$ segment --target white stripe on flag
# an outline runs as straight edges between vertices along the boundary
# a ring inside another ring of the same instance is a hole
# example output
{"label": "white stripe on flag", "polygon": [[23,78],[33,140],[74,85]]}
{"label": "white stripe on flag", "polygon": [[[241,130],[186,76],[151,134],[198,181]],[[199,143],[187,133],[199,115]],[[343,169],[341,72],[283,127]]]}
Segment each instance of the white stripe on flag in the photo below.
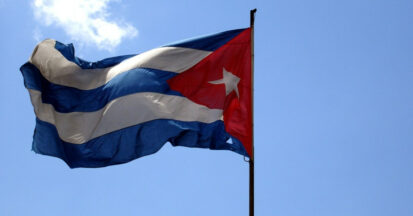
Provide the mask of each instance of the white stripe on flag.
{"label": "white stripe on flag", "polygon": [[172,47],[164,47],[153,49],[125,60],[117,65],[108,68],[100,69],[82,69],[74,63],[66,59],[59,51],[55,49],[55,41],[48,39],[38,44],[29,60],[33,64],[38,68],[43,76],[52,83],[77,88],[83,90],[88,90],[96,88],[103,85],[119,74],[138,67],[156,69],[178,73],[185,71],[196,64],[212,52],[188,48]]}
{"label": "white stripe on flag", "polygon": [[81,112],[61,113],[54,110],[53,105],[42,103],[41,92],[36,90],[29,89],[30,96],[33,104],[36,115],[40,120],[50,123],[56,126],[59,136],[63,140],[75,144],[82,144],[92,139],[111,132],[145,122],[158,119],[170,119],[182,121],[197,121],[205,123],[210,123],[221,119],[222,114],[222,110],[218,109],[211,109],[205,106],[197,104],[184,97],[145,92],[132,94],[114,99],[101,109],[93,112]]}

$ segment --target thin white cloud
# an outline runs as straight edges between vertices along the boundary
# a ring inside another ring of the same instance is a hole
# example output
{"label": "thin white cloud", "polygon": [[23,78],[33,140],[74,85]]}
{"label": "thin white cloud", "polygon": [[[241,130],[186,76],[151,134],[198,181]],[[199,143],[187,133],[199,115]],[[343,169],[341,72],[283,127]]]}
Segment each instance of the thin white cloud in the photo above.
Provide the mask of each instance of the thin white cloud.
{"label": "thin white cloud", "polygon": [[36,19],[46,26],[54,25],[60,27],[69,35],[71,39],[79,42],[83,44],[88,44],[93,43],[100,49],[111,50],[119,45],[124,38],[131,38],[137,36],[137,29],[128,23],[118,21],[110,20],[110,15],[108,9],[108,5],[112,0],[33,0],[33,8]]}
{"label": "thin white cloud", "polygon": [[43,39],[43,35],[39,27],[36,27],[33,31],[33,38],[37,43],[41,41]]}

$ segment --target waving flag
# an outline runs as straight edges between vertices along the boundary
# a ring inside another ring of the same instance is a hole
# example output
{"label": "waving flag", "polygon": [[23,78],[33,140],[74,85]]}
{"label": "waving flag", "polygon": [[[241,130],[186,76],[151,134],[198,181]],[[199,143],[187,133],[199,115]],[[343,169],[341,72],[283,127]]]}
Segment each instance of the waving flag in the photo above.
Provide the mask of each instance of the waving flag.
{"label": "waving flag", "polygon": [[36,126],[33,138],[33,150],[38,153],[62,158],[71,167],[100,167],[127,162],[143,156],[155,153],[168,141],[175,146],[197,147],[213,149],[230,150],[248,157],[252,152],[251,75],[251,32],[248,28],[229,31],[180,42],[150,50],[141,54],[114,57],[95,62],[88,62],[76,57],[72,44],[66,45],[54,40],[45,40],[37,45],[28,62],[21,67],[25,86],[29,92],[36,116]]}

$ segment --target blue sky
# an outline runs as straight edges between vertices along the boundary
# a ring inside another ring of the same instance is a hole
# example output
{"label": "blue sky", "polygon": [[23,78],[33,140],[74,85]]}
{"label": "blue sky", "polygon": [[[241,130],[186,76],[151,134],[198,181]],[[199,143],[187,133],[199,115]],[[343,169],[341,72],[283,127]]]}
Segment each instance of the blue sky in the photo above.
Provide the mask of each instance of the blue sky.
{"label": "blue sky", "polygon": [[[255,48],[255,95],[256,215],[310,216],[353,215],[388,215],[409,216],[413,214],[413,39],[413,2],[406,0],[382,1],[364,0],[332,1],[323,0],[255,1],[133,1],[129,0],[72,2],[62,10],[50,6],[55,2],[59,7],[65,3],[53,0],[43,2],[0,0],[1,53],[0,92],[2,100],[0,108],[0,132],[3,139],[0,145],[0,215],[248,215],[248,165],[241,156],[232,152],[165,146],[160,152],[125,164],[97,169],[70,169],[59,159],[35,154],[31,149],[35,117],[19,68],[27,60],[36,44],[46,38],[53,38],[64,43],[74,43],[78,55],[86,60],[93,61],[112,56],[139,53],[175,41],[195,36],[249,26],[249,9],[257,8]],[[106,31],[90,31],[97,27]]]}

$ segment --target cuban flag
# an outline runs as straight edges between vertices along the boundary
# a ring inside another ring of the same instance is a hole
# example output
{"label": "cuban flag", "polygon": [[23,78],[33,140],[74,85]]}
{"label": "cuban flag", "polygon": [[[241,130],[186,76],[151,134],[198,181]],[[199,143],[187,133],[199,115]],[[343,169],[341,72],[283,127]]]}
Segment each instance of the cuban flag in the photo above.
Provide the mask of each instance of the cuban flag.
{"label": "cuban flag", "polygon": [[175,146],[197,147],[218,150],[230,150],[248,157],[252,154],[251,43],[251,32],[248,28],[228,31],[175,43],[147,51],[138,55],[130,55],[114,57],[95,62],[88,62],[77,57],[72,44],[67,45],[51,39],[43,41],[36,46],[29,60],[20,69],[24,78],[24,83],[29,92],[36,117],[36,125],[33,137],[32,149],[37,153],[62,158],[71,168],[80,167],[101,167],[128,162],[137,158],[157,152],[167,142]]}

